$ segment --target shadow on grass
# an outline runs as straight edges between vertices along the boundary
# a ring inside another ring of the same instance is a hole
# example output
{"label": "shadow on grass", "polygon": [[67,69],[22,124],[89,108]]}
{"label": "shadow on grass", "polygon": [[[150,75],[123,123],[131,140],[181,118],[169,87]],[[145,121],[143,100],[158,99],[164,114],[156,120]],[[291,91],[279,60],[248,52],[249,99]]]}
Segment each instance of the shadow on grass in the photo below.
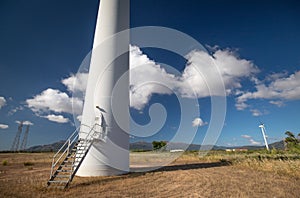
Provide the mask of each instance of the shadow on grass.
{"label": "shadow on grass", "polygon": [[[136,168],[131,168],[131,172],[128,173],[123,175],[115,176],[104,176],[96,177],[92,178],[92,181],[88,181],[80,183],[71,184],[69,188],[71,189],[83,186],[88,186],[94,184],[103,184],[114,181],[138,177],[151,173],[160,172],[168,172],[182,170],[190,170],[199,169],[212,168],[226,166],[231,165],[230,161],[223,160],[225,161],[206,163],[198,163],[188,164],[176,165],[172,165],[161,167],[156,167]],[[145,171],[148,170],[151,169],[150,171]],[[80,180],[80,177],[76,177],[79,178]]]}
{"label": "shadow on grass", "polygon": [[212,168],[216,167],[227,166],[231,164],[231,162],[229,161],[224,161],[226,160],[218,162],[204,163],[197,163],[189,164],[177,165],[173,165],[162,167],[158,169],[151,171],[152,172],[166,172],[170,171],[185,170],[201,169],[206,168]]}

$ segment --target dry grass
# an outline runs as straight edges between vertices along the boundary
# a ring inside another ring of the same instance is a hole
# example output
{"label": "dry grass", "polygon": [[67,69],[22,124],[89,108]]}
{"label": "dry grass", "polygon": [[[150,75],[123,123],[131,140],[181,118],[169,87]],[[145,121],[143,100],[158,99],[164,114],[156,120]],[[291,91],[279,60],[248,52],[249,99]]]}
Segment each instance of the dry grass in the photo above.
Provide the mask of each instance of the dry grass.
{"label": "dry grass", "polygon": [[[300,192],[299,187],[300,183],[299,170],[299,160],[289,160],[285,161],[275,160],[258,160],[254,158],[245,158],[241,157],[230,165],[226,162],[238,156],[231,155],[209,155],[205,157],[199,158],[197,153],[187,153],[176,160],[169,166],[154,171],[142,173],[131,173],[126,175],[105,177],[82,178],[76,177],[68,190],[55,190],[46,188],[46,183],[49,176],[49,170],[52,154],[0,154],[0,161],[7,160],[8,164],[7,166],[0,165],[0,197],[71,197],[75,196],[78,197],[299,197]],[[148,154],[142,155],[132,154],[132,161],[138,162],[145,165]],[[152,158],[160,162],[161,158],[156,154],[151,156],[148,160]],[[30,161],[33,165],[29,167],[23,164]],[[167,157],[172,155],[165,154]]]}
{"label": "dry grass", "polygon": [[297,179],[300,179],[300,160],[279,160],[265,159],[261,160],[254,158],[251,159],[237,160],[234,164],[235,167],[250,169],[257,171],[263,171],[285,176],[293,177]]}

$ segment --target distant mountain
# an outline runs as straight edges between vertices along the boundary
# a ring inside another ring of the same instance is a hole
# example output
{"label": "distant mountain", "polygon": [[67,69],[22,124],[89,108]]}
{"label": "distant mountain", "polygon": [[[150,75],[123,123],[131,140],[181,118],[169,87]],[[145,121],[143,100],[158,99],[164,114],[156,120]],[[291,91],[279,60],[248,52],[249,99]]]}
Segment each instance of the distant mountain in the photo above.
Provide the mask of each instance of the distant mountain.
{"label": "distant mountain", "polygon": [[[279,150],[283,150],[285,148],[284,145],[284,141],[278,141],[280,142],[276,142],[269,144],[269,148],[272,149],[274,148]],[[247,146],[231,147],[226,147],[231,149],[238,148],[244,148],[250,150],[254,150],[263,149],[265,148],[264,144],[263,146],[253,146],[249,145]]]}
{"label": "distant mountain", "polygon": [[130,143],[130,150],[139,150],[148,151],[153,149],[152,144],[153,143],[145,142],[133,142],[135,143]]}
{"label": "distant mountain", "polygon": [[282,141],[271,143],[273,144],[269,144],[269,146],[271,149],[274,148],[281,150],[285,149],[285,144],[283,140]]}
{"label": "distant mountain", "polygon": [[[250,150],[256,150],[265,148],[265,146],[247,146],[229,147],[213,145],[207,145],[189,144],[191,145],[184,143],[174,143],[172,142],[167,145],[166,150],[170,150],[181,149],[189,151],[198,150],[202,149],[200,150],[220,150],[231,149],[244,148]],[[130,144],[130,150],[152,150],[152,143],[146,142],[135,142]],[[275,148],[280,150],[284,149],[284,143],[283,141],[279,141],[271,144],[269,144],[270,149]]]}
{"label": "distant mountain", "polygon": [[26,150],[26,151],[31,152],[55,152],[59,150],[63,145],[66,141],[65,140],[61,140],[61,141],[50,144],[45,145],[41,145],[33,146],[27,149]]}
{"label": "distant mountain", "polygon": [[[256,150],[265,148],[265,146],[246,146],[230,147],[211,145],[205,145],[191,144],[189,145],[185,143],[174,143],[172,142],[167,145],[166,150],[170,150],[181,149],[189,151],[200,150],[201,147],[201,150],[220,150],[231,149],[244,148],[250,150]],[[53,152],[58,151],[65,142],[66,141],[62,140],[61,141],[51,144],[34,146],[27,149],[26,150],[26,151],[31,152]],[[147,142],[132,142],[134,143],[130,143],[130,150],[133,150],[148,151],[153,149],[152,144],[153,143]],[[280,150],[284,149],[284,142],[282,141],[278,141],[280,142],[275,142],[269,145],[270,149],[275,148]]]}

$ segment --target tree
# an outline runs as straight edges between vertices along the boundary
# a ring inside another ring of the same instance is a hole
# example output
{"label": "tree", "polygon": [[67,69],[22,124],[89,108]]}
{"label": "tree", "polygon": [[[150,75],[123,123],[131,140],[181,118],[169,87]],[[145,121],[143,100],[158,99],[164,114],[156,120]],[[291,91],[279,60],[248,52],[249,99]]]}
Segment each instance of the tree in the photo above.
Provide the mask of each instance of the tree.
{"label": "tree", "polygon": [[[285,132],[285,133],[288,137],[285,138],[285,142],[287,146],[288,149],[291,149],[300,147],[300,140],[296,138],[294,134],[292,132],[288,131]],[[299,133],[298,136],[299,138]]]}
{"label": "tree", "polygon": [[154,150],[160,149],[165,146],[166,146],[167,142],[165,141],[153,141],[152,144]]}
{"label": "tree", "polygon": [[288,131],[285,132],[285,133],[288,137],[295,138],[295,136],[292,132]]}

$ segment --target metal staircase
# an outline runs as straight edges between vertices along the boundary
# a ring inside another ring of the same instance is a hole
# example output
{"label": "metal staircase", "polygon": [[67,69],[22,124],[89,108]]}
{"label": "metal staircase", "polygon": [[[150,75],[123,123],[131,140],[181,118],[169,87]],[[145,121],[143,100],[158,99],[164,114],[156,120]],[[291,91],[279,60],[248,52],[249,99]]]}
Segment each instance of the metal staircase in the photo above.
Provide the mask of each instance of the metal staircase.
{"label": "metal staircase", "polygon": [[[83,124],[78,128],[77,128],[67,140],[64,144],[54,156],[52,162],[51,169],[50,178],[47,183],[47,187],[63,188],[61,189],[67,188],[70,183],[75,175],[81,164],[88,152],[94,140],[99,138],[101,131],[97,131],[96,129],[101,129],[100,125],[96,124],[91,128],[88,126]],[[85,138],[79,138],[79,129],[81,134],[86,133]],[[84,128],[89,131],[84,132]]]}

